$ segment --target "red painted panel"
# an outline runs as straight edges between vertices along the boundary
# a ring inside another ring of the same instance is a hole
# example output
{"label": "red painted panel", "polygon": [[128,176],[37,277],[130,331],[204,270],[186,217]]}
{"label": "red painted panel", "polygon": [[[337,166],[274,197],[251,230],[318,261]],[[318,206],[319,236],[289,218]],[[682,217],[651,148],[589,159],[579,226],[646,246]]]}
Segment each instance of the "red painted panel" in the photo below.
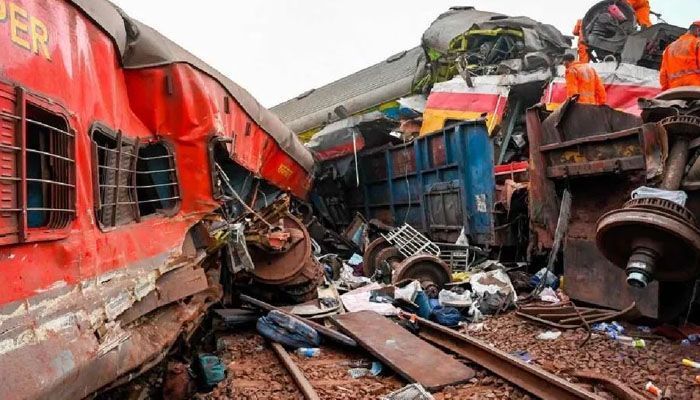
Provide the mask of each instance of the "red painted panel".
{"label": "red painted panel", "polygon": [[[77,212],[66,239],[45,242],[0,246],[0,281],[5,284],[0,292],[0,305],[32,296],[48,288],[63,283],[74,284],[138,261],[180,248],[187,229],[219,205],[212,197],[207,141],[212,134],[234,137],[233,156],[241,165],[277,186],[305,198],[311,182],[309,174],[283,151],[260,127],[253,123],[232,98],[228,114],[223,107],[226,91],[212,78],[184,64],[125,71],[121,68],[112,41],[90,21],[66,2],[51,0],[13,0],[13,11],[42,22],[48,34],[45,53],[40,45],[34,52],[30,35],[5,19],[0,22],[0,80],[14,82],[61,105],[68,115],[71,128],[76,132]],[[94,213],[90,129],[97,121],[116,131],[121,130],[125,136],[153,140],[161,137],[173,146],[182,199],[178,213],[172,217],[154,215],[107,232],[99,230]]]}
{"label": "red painted panel", "polygon": [[500,94],[472,93],[461,93],[439,92],[434,92],[430,94],[425,108],[445,110],[462,111],[493,113],[499,100]]}

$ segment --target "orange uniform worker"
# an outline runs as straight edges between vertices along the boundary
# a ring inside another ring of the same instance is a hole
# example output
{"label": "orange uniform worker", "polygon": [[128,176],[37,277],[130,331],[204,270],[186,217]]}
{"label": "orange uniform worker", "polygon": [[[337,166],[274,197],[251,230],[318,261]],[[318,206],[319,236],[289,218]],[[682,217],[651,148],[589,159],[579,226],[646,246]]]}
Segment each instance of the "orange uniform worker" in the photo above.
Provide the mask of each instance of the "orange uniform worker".
{"label": "orange uniform worker", "polygon": [[696,21],[689,29],[687,33],[681,36],[664,50],[660,74],[660,82],[663,90],[684,86],[700,86],[700,21]]}
{"label": "orange uniform worker", "polygon": [[576,24],[572,34],[578,37],[578,60],[584,63],[588,63],[590,60],[588,52],[588,47],[585,43],[583,36],[582,20],[580,18]]}
{"label": "orange uniform worker", "polygon": [[651,27],[652,25],[650,16],[651,12],[649,0],[626,0],[634,10],[636,15],[637,22],[643,27]]}
{"label": "orange uniform worker", "polygon": [[606,95],[605,88],[601,79],[594,68],[590,64],[575,61],[575,56],[572,54],[565,54],[563,59],[566,70],[565,79],[566,77],[567,97],[571,97],[574,95],[579,95],[578,102],[582,104],[604,105],[606,102]]}

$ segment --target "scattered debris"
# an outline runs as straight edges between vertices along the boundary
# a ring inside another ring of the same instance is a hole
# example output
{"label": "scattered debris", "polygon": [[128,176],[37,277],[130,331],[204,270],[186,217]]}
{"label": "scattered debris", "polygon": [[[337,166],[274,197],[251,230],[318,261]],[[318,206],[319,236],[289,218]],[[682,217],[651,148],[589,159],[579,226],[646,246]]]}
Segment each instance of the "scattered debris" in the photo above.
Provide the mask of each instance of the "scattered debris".
{"label": "scattered debris", "polygon": [[382,398],[382,400],[433,400],[433,396],[428,392],[419,384],[410,384]]}
{"label": "scattered debris", "polygon": [[427,341],[458,355],[485,368],[538,397],[544,399],[600,399],[600,397],[588,392],[564,379],[529,364],[517,357],[506,353],[476,339],[458,333],[426,320],[418,318],[418,323],[421,329],[419,336]]}
{"label": "scattered debris", "polygon": [[[611,395],[628,400],[644,399],[632,386],[661,398],[695,389],[690,370],[700,368],[697,332],[666,327],[627,329],[619,322],[689,321],[697,318],[700,236],[695,214],[700,178],[700,93],[689,87],[658,94],[656,69],[665,46],[683,32],[663,23],[639,31],[634,11],[627,3],[603,0],[583,16],[581,38],[610,92],[607,107],[578,104],[577,95],[568,99],[559,60],[571,48],[570,37],[539,21],[457,7],[440,16],[424,34],[422,46],[396,55],[356,76],[301,95],[275,109],[308,143],[304,148],[294,134],[243,90],[182,50],[171,52],[172,43],[102,0],[87,8],[74,1],[86,23],[99,24],[123,54],[110,82],[126,80],[130,100],[149,99],[150,81],[164,71],[134,60],[151,60],[197,82],[203,72],[215,84],[200,88],[205,99],[224,99],[222,115],[186,115],[187,128],[163,117],[174,133],[163,133],[175,148],[150,153],[160,138],[149,138],[144,105],[134,104],[131,136],[99,130],[75,136],[72,129],[33,114],[65,112],[20,83],[0,84],[2,114],[21,123],[7,125],[8,199],[0,226],[0,246],[11,245],[7,265],[32,264],[36,239],[60,255],[47,274],[60,282],[13,278],[12,303],[3,304],[0,370],[11,384],[0,389],[0,397],[91,397],[144,399],[158,392],[171,399],[197,398],[424,399],[478,398],[599,399]],[[73,171],[87,159],[95,161],[95,216],[75,230],[72,221],[85,216],[64,192],[91,175]],[[59,142],[32,144],[23,136],[44,137],[43,129],[56,134]],[[57,164],[38,167],[27,153],[54,157]],[[167,75],[167,92],[182,93],[182,82]],[[86,271],[110,271],[76,280],[73,264]],[[191,125],[208,132],[233,132],[224,136],[196,136]],[[182,96],[162,107],[192,108]],[[152,244],[132,232],[148,228]],[[182,169],[181,160],[196,162],[201,168]],[[76,158],[66,148],[94,151]],[[47,194],[51,204],[30,205]],[[674,343],[654,334],[673,332]],[[18,369],[16,359],[35,360]],[[239,144],[251,149],[249,158],[240,151]],[[142,171],[156,159],[164,164]]]}
{"label": "scattered debris", "polygon": [[562,331],[548,331],[538,334],[536,338],[539,340],[554,340],[558,339],[561,335]]}
{"label": "scattered debris", "polygon": [[320,343],[320,338],[317,332],[312,328],[299,320],[275,310],[271,310],[267,315],[262,317],[258,320],[257,327],[258,332],[267,339],[295,348],[306,347],[317,347]]}
{"label": "scattered debris", "polygon": [[212,354],[208,354],[199,354],[195,360],[193,368],[192,368],[198,378],[201,385],[208,391],[226,378],[226,368],[218,357]]}
{"label": "scattered debris", "polygon": [[294,362],[281,344],[273,342],[271,345],[273,349],[294,380],[306,400],[320,400],[320,397],[307,379],[304,374]]}
{"label": "scattered debris", "polygon": [[608,391],[622,400],[643,400],[646,398],[620,381],[601,374],[594,371],[589,371],[585,370],[576,372],[572,375],[581,381],[598,383],[602,384]]}
{"label": "scattered debris", "polygon": [[[291,319],[298,319],[302,323],[307,325],[326,338],[341,344],[352,347],[357,346],[357,343],[352,339],[338,332],[328,328],[311,320],[303,319],[286,314]],[[245,295],[240,295],[240,300],[267,311],[277,311],[280,313],[285,314],[285,312],[271,305],[264,302]]]}
{"label": "scattered debris", "polygon": [[[466,382],[474,376],[475,372],[431,345],[418,338],[395,323],[372,311],[362,311],[335,316],[331,320],[343,330],[354,338],[370,353],[410,382],[420,384],[430,391],[437,391],[447,386]],[[439,366],[439,368],[425,368],[425,366]],[[422,361],[417,364],[416,360]]]}
{"label": "scattered debris", "polygon": [[522,318],[559,329],[575,329],[581,327],[585,324],[593,324],[598,322],[611,321],[622,318],[631,313],[635,310],[636,304],[632,304],[622,311],[607,310],[583,307],[577,307],[571,303],[568,304],[562,303],[557,305],[537,306],[525,306],[518,308],[515,314]]}

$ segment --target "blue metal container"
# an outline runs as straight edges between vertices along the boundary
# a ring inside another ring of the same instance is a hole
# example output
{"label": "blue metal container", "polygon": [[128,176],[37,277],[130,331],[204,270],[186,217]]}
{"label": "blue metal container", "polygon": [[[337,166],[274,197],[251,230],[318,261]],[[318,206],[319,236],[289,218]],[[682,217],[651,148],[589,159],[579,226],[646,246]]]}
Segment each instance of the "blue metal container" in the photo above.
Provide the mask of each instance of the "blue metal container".
{"label": "blue metal container", "polygon": [[419,138],[407,144],[370,150],[359,155],[360,186],[356,196],[349,196],[350,207],[370,218],[376,218],[397,226],[407,223],[426,234],[434,241],[455,242],[463,227],[473,243],[483,245],[492,243],[493,225],[492,215],[495,187],[493,150],[484,119],[460,123],[446,128],[440,132]]}

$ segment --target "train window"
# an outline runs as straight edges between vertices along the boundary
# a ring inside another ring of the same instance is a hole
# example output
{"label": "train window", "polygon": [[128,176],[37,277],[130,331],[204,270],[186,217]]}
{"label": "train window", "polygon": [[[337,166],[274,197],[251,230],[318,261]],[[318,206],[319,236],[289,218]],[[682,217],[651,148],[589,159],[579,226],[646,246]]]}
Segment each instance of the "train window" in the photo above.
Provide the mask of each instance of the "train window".
{"label": "train window", "polygon": [[[254,198],[256,197],[254,186],[255,179],[251,172],[242,167],[232,159],[227,144],[230,140],[227,138],[215,137],[210,141],[209,148],[209,152],[213,193],[214,198],[220,200],[228,200],[238,197],[245,199],[249,197]],[[238,205],[238,202],[234,202],[233,205]]]}
{"label": "train window", "polygon": [[62,114],[51,111],[56,105],[43,107],[44,100],[27,93],[22,87],[14,87],[0,82],[0,244],[30,241],[61,239],[67,235],[70,223],[75,217],[75,165],[74,134]]}
{"label": "train window", "polygon": [[138,148],[138,160],[136,170],[136,188],[140,217],[160,212],[166,212],[174,209],[180,199],[173,154],[164,142],[155,142]]}
{"label": "train window", "polygon": [[30,103],[26,103],[26,161],[27,227],[32,228],[39,228],[64,229],[75,216],[74,190],[75,162],[73,156],[73,134],[69,132],[66,120],[61,116],[52,113]]}
{"label": "train window", "polygon": [[114,134],[105,129],[98,128],[92,132],[93,146],[93,152],[96,162],[97,195],[95,199],[97,218],[102,227],[112,227],[129,223],[138,218],[133,179],[136,163],[135,144],[123,140],[121,132]]}
{"label": "train window", "polygon": [[168,147],[162,142],[143,144],[137,139],[133,140],[123,137],[122,132],[112,133],[107,129],[98,126],[93,132],[93,152],[96,163],[96,177],[97,189],[95,202],[97,219],[103,228],[110,228],[138,221],[143,217],[159,212],[167,213],[175,208],[180,197],[177,182],[173,156]]}

